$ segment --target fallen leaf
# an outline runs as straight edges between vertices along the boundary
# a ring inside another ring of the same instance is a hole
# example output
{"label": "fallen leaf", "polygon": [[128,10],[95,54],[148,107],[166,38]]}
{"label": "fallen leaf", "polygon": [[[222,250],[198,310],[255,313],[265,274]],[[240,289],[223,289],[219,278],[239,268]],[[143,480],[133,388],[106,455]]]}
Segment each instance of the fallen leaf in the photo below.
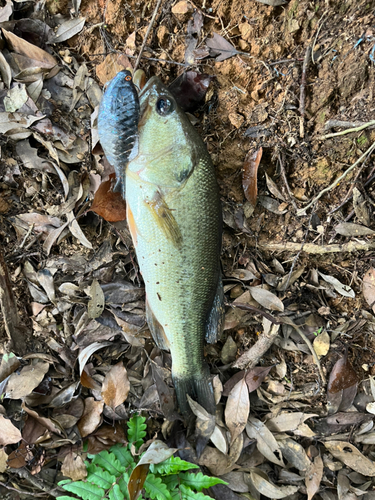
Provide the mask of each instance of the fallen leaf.
{"label": "fallen leaf", "polygon": [[104,401],[95,401],[93,397],[89,397],[85,399],[85,407],[84,412],[80,420],[78,421],[77,426],[82,438],[87,436],[95,431],[99,425],[101,421],[104,404]]}
{"label": "fallen leaf", "polygon": [[260,161],[262,157],[263,150],[264,149],[260,148],[254,152],[250,152],[246,155],[243,166],[242,171],[242,184],[245,196],[252,206],[255,207],[257,200],[257,176],[258,168]]}
{"label": "fallen leaf", "polygon": [[373,311],[375,314],[375,270],[374,268],[370,268],[365,274],[363,278],[363,282],[362,287],[363,295],[366,301]]}
{"label": "fallen leaf", "polygon": [[266,458],[272,462],[282,467],[285,467],[282,457],[281,451],[275,438],[269,429],[259,420],[251,416],[246,427],[246,432],[251,439],[255,439],[257,442],[257,448],[260,453]]}
{"label": "fallen leaf", "polygon": [[274,196],[282,201],[286,201],[283,195],[282,195],[274,181],[267,175],[267,173],[264,175],[266,176],[266,180],[267,186],[269,190]]}
{"label": "fallen leaf", "polygon": [[89,290],[89,294],[91,298],[88,303],[88,307],[87,314],[90,319],[95,319],[101,316],[105,306],[105,302],[104,293],[98,281],[99,280],[94,279],[91,285]]}
{"label": "fallen leaf", "polygon": [[144,465],[139,465],[133,470],[131,474],[127,485],[129,497],[129,500],[136,500],[140,494],[143,488],[144,483],[147,477],[149,469],[149,464],[142,464]]}
{"label": "fallen leaf", "polygon": [[353,298],[355,298],[355,293],[350,286],[342,284],[341,282],[332,276],[323,274],[319,271],[318,270],[319,275],[328,283],[332,285],[338,293],[346,297]]}
{"label": "fallen leaf", "polygon": [[317,492],[319,488],[323,475],[323,462],[321,456],[315,456],[313,463],[311,463],[306,472],[305,481],[308,498],[307,500],[311,500]]}
{"label": "fallen leaf", "polygon": [[66,21],[61,24],[58,28],[55,35],[49,43],[60,43],[65,41],[71,38],[77,34],[83,29],[85,22],[85,18],[77,17],[78,18],[73,18]]}
{"label": "fallen leaf", "polygon": [[212,38],[206,39],[206,45],[210,48],[210,57],[216,57],[216,61],[220,62],[237,54],[238,52],[233,45],[220,35],[216,33],[214,33]]}
{"label": "fallen leaf", "polygon": [[245,378],[243,377],[233,388],[230,392],[228,398],[225,409],[225,422],[231,434],[231,442],[232,444],[235,440],[242,432],[245,429],[250,409],[249,393]]}
{"label": "fallen leaf", "polygon": [[314,340],[313,345],[314,349],[316,353],[319,358],[326,355],[328,353],[330,346],[330,339],[329,335],[325,329],[321,334],[318,334]]}
{"label": "fallen leaf", "polygon": [[248,289],[252,298],[265,308],[270,310],[274,310],[282,312],[284,311],[284,305],[280,299],[276,295],[269,291],[263,288],[259,287],[251,287],[251,285]]}
{"label": "fallen leaf", "polygon": [[283,5],[288,2],[285,1],[287,0],[256,0],[257,2],[262,3],[266,5],[272,6],[274,7],[278,6]]}
{"label": "fallen leaf", "polygon": [[7,463],[8,457],[7,453],[6,453],[4,448],[1,448],[0,451],[0,473],[4,473],[8,467]]}
{"label": "fallen leaf", "polygon": [[4,415],[0,414],[0,446],[4,446],[17,443],[22,439],[22,436],[20,430],[14,426],[10,420],[5,418]]}
{"label": "fallen leaf", "polygon": [[285,459],[295,468],[300,471],[306,471],[309,467],[311,463],[303,447],[298,443],[290,438],[285,439],[281,439],[277,441],[278,444]]}
{"label": "fallen leaf", "polygon": [[327,393],[328,413],[330,414],[349,409],[353,402],[357,392],[358,381],[358,377],[349,360],[346,352],[344,356],[337,361],[331,371],[327,387]]}
{"label": "fallen leaf", "polygon": [[366,476],[375,477],[375,463],[371,460],[367,458],[354,446],[350,443],[346,441],[328,441],[323,444],[333,456],[355,471]]}
{"label": "fallen leaf", "polygon": [[82,372],[88,360],[93,353],[100,349],[108,346],[111,345],[111,342],[95,342],[90,344],[81,351],[78,357],[80,372],[80,377],[82,374]]}
{"label": "fallen leaf", "polygon": [[319,416],[316,414],[306,414],[302,412],[295,412],[291,413],[282,413],[276,417],[274,417],[267,421],[266,424],[267,428],[272,432],[284,432],[293,431],[297,429],[303,423],[307,420],[312,417]]}
{"label": "fallen leaf", "polygon": [[225,431],[220,427],[216,425],[214,430],[210,438],[211,441],[219,451],[226,455],[228,452],[228,444]]}
{"label": "fallen leaf", "polygon": [[15,371],[17,370],[20,365],[20,361],[14,353],[10,352],[9,353],[5,352],[3,355],[0,365],[0,383],[4,380],[9,376]]}
{"label": "fallen leaf", "polygon": [[109,222],[118,222],[126,219],[126,204],[120,192],[113,192],[115,174],[110,174],[110,180],[103,182],[99,187],[94,196],[94,199],[90,209],[102,217]]}
{"label": "fallen leaf", "polygon": [[101,394],[106,405],[110,406],[113,410],[127,399],[130,389],[130,385],[126,369],[121,361],[113,366],[111,368],[108,373],[107,373],[103,382]]}
{"label": "fallen leaf", "polygon": [[366,227],[359,224],[352,223],[346,222],[344,222],[339,224],[334,228],[336,232],[337,233],[344,236],[357,236],[355,237],[362,236],[366,236],[375,234],[375,231],[372,230]]}
{"label": "fallen leaf", "polygon": [[26,88],[24,84],[17,84],[8,90],[7,94],[4,98],[4,107],[6,112],[10,112],[12,113],[18,110],[25,104],[29,97],[26,91]]}
{"label": "fallen leaf", "polygon": [[258,196],[258,200],[260,205],[262,206],[267,210],[277,215],[281,215],[285,214],[289,210],[285,209],[285,203],[280,203],[276,200],[275,199],[268,196]]}
{"label": "fallen leaf", "polygon": [[39,362],[35,362],[37,363],[24,366],[19,374],[13,373],[10,377],[7,384],[5,397],[11,399],[21,399],[29,395],[42,381],[49,368],[49,363]]}
{"label": "fallen leaf", "polygon": [[53,56],[44,50],[32,44],[8,31],[3,28],[2,27],[2,31],[8,43],[13,51],[17,53],[25,56],[31,59],[36,60],[41,68],[46,68],[51,69],[57,65],[57,62]]}
{"label": "fallen leaf", "polygon": [[250,477],[251,481],[254,486],[260,493],[266,497],[274,500],[292,496],[298,491],[299,487],[297,486],[277,486],[270,482],[267,476],[264,472],[259,469],[250,469]]}
{"label": "fallen leaf", "polygon": [[73,480],[73,481],[77,481],[86,479],[87,475],[87,471],[86,466],[80,454],[72,451],[70,451],[64,458],[61,468],[61,473],[65,476]]}

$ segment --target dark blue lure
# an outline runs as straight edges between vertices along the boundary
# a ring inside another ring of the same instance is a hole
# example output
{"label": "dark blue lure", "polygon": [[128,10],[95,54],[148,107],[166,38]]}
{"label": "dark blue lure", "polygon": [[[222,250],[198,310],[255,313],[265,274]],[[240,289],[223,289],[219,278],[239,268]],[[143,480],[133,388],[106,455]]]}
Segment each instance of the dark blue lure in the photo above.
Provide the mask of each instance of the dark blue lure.
{"label": "dark blue lure", "polygon": [[114,168],[117,180],[114,191],[120,191],[125,200],[125,174],[127,165],[138,153],[138,126],[140,111],[137,89],[134,85],[131,72],[127,70],[122,70],[110,82],[105,91],[100,104],[98,118],[98,127],[99,139],[107,159]]}

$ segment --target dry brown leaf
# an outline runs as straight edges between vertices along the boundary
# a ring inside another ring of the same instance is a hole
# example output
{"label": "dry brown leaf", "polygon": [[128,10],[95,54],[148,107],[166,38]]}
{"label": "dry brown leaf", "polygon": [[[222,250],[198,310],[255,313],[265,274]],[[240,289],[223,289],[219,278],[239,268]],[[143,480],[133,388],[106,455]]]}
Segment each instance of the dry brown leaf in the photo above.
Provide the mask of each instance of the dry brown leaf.
{"label": "dry brown leaf", "polygon": [[332,414],[338,411],[345,411],[352,405],[357,392],[358,381],[358,377],[349,360],[347,351],[344,356],[337,361],[331,371],[327,387],[327,393],[328,413]]}
{"label": "dry brown leaf", "polygon": [[130,384],[128,378],[127,372],[122,362],[119,362],[111,368],[105,377],[103,384],[101,393],[104,401],[106,405],[110,406],[113,410],[127,399],[129,392],[130,388]]}
{"label": "dry brown leaf", "polygon": [[355,471],[366,476],[375,477],[375,463],[371,460],[367,458],[354,446],[350,443],[346,441],[329,441],[324,443],[324,445],[333,456]]}
{"label": "dry brown leaf", "polygon": [[285,459],[295,468],[300,471],[306,471],[309,467],[311,463],[303,447],[298,443],[290,438],[282,439],[277,441],[280,448]]}
{"label": "dry brown leaf", "polygon": [[248,153],[245,158],[244,163],[242,170],[242,183],[245,196],[252,206],[255,207],[257,200],[257,176],[258,168],[263,152],[262,148],[259,148],[257,151]]}
{"label": "dry brown leaf", "polygon": [[49,363],[37,362],[36,363],[28,365],[22,368],[20,374],[14,373],[10,376],[6,389],[6,393],[5,397],[11,399],[21,399],[29,395],[42,381],[49,368]]}
{"label": "dry brown leaf", "polygon": [[109,222],[118,222],[126,219],[126,204],[120,192],[113,192],[115,178],[115,174],[111,174],[109,181],[102,182],[95,194],[90,210],[95,212]]}
{"label": "dry brown leaf", "polygon": [[362,284],[363,295],[366,301],[373,311],[375,314],[375,270],[374,268],[370,268],[365,274],[363,278],[363,286]]}
{"label": "dry brown leaf", "polygon": [[254,417],[250,417],[247,425],[246,426],[246,431],[249,437],[257,441],[257,447],[259,452],[266,458],[272,462],[282,467],[285,467],[282,457],[281,451],[277,442],[275,438],[269,429],[259,420]]}
{"label": "dry brown leaf", "polygon": [[10,352],[11,353],[4,353],[0,364],[0,383],[4,380],[16,370],[17,370],[20,365],[20,361],[14,353]]}
{"label": "dry brown leaf", "polygon": [[44,50],[32,44],[8,31],[3,28],[2,27],[2,31],[8,43],[14,52],[25,56],[32,59],[36,60],[41,68],[46,68],[51,69],[57,65],[57,62],[53,56]]}
{"label": "dry brown leaf", "polygon": [[206,39],[206,45],[210,48],[210,57],[216,57],[216,61],[220,62],[237,54],[238,52],[233,45],[220,35],[216,33],[213,33],[213,37]]}
{"label": "dry brown leaf", "polygon": [[51,432],[59,435],[63,434],[61,430],[53,421],[46,417],[41,417],[36,411],[32,410],[25,405],[25,403],[22,403],[22,410],[25,412],[34,419],[40,424]]}
{"label": "dry brown leaf", "polygon": [[4,448],[1,448],[0,451],[0,473],[4,473],[8,467],[7,460],[8,460],[8,456]]}
{"label": "dry brown leaf", "polygon": [[22,438],[20,430],[14,426],[10,420],[5,418],[4,415],[0,414],[0,446],[6,446],[6,445],[18,443]]}
{"label": "dry brown leaf", "polygon": [[344,222],[339,224],[334,228],[336,232],[337,233],[344,236],[356,236],[354,237],[362,236],[366,236],[375,234],[375,231],[372,230],[366,227],[359,224],[352,223],[346,222]]}
{"label": "dry brown leaf", "polygon": [[269,291],[263,288],[259,287],[249,287],[249,291],[253,299],[257,301],[261,305],[265,308],[270,310],[274,310],[282,312],[284,311],[284,305],[280,299],[276,295]]}
{"label": "dry brown leaf", "polygon": [[199,459],[198,464],[207,467],[214,476],[220,476],[228,472],[234,468],[230,465],[228,456],[225,455],[218,450],[218,449],[206,446],[201,455]]}
{"label": "dry brown leaf", "polygon": [[72,451],[70,451],[65,457],[62,464],[61,469],[62,474],[67,477],[73,480],[73,481],[77,481],[86,479],[87,475],[87,470],[84,462],[80,454]]}
{"label": "dry brown leaf", "polygon": [[231,434],[231,442],[232,444],[235,440],[242,432],[245,429],[250,409],[249,393],[245,378],[243,377],[232,389],[229,394],[225,410],[225,422]]}
{"label": "dry brown leaf", "polygon": [[144,483],[148,474],[149,464],[145,464],[141,465],[138,465],[132,472],[128,482],[128,491],[130,500],[136,500],[140,494],[143,488]]}
{"label": "dry brown leaf", "polygon": [[313,461],[310,465],[306,472],[305,479],[306,488],[308,497],[308,500],[312,499],[319,489],[320,484],[323,476],[323,462],[321,456],[316,456]]}
{"label": "dry brown leaf", "polygon": [[298,491],[299,487],[297,486],[279,486],[275,485],[269,481],[267,476],[262,470],[258,469],[252,469],[250,472],[250,478],[252,483],[257,490],[263,495],[267,498],[275,500],[290,497]]}
{"label": "dry brown leaf", "polygon": [[330,339],[329,335],[325,329],[320,335],[319,333],[315,339],[314,338],[313,346],[316,353],[319,358],[326,355],[328,353],[330,346]]}
{"label": "dry brown leaf", "polygon": [[85,407],[84,412],[82,416],[77,425],[80,432],[82,438],[87,436],[95,431],[99,425],[101,421],[101,417],[103,410],[104,405],[104,401],[95,401],[93,397],[89,397],[85,399]]}
{"label": "dry brown leaf", "polygon": [[90,319],[95,319],[101,316],[105,306],[105,302],[104,293],[97,279],[94,279],[90,287],[89,294],[91,298],[88,303],[88,308],[87,312]]}

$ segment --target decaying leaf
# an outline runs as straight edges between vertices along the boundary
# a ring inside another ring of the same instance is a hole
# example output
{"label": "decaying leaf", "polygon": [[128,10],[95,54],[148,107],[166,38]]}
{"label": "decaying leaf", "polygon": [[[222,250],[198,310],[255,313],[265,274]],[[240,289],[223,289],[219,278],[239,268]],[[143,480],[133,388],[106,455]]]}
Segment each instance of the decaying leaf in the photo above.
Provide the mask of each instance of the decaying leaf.
{"label": "decaying leaf", "polygon": [[127,399],[130,389],[130,385],[126,369],[121,361],[113,366],[106,375],[104,380],[101,393],[104,401],[106,405],[110,406],[113,410]]}
{"label": "decaying leaf", "polygon": [[214,33],[212,38],[206,39],[206,45],[210,48],[210,57],[216,57],[216,61],[219,62],[231,57],[237,54],[238,52],[233,45],[220,35],[216,33]]}
{"label": "decaying leaf", "polygon": [[314,340],[313,345],[315,351],[318,357],[320,357],[324,356],[328,353],[330,346],[330,339],[329,335],[325,329],[322,333],[318,334]]}
{"label": "decaying leaf", "polygon": [[82,438],[87,436],[95,431],[99,425],[101,421],[104,404],[104,401],[95,401],[93,397],[87,397],[85,400],[85,405],[84,412],[81,418],[77,424],[79,430]]}
{"label": "decaying leaf", "polygon": [[272,310],[283,312],[284,310],[284,306],[282,302],[276,295],[269,291],[264,288],[258,287],[249,287],[248,289],[252,297],[261,305],[267,309]]}
{"label": "decaying leaf", "polygon": [[10,377],[6,389],[5,397],[11,399],[21,399],[30,394],[41,382],[49,369],[49,363],[37,362],[23,367],[19,374],[14,372]]}
{"label": "decaying leaf", "polygon": [[6,40],[11,47],[13,51],[17,53],[25,56],[38,62],[39,66],[42,68],[46,68],[51,69],[57,65],[57,62],[53,56],[44,50],[32,44],[10,32],[2,28],[2,31]]}
{"label": "decaying leaf", "polygon": [[85,23],[85,18],[72,18],[62,23],[58,28],[55,35],[49,43],[60,43],[65,41],[71,38],[77,34],[82,30]]}
{"label": "decaying leaf", "polygon": [[129,497],[130,500],[136,500],[140,494],[143,488],[144,483],[147,477],[149,469],[149,464],[138,464],[134,469],[131,474],[127,485]]}
{"label": "decaying leaf", "polygon": [[95,194],[93,202],[90,209],[102,217],[109,222],[114,222],[121,221],[126,219],[126,204],[120,192],[113,192],[115,174],[111,174],[109,180],[102,183],[101,184]]}
{"label": "decaying leaf", "polygon": [[95,319],[101,316],[105,306],[105,302],[104,293],[98,281],[99,280],[94,279],[90,287],[89,292],[91,298],[88,303],[88,318]]}
{"label": "decaying leaf", "polygon": [[355,471],[366,476],[375,477],[375,463],[371,460],[367,458],[354,446],[350,443],[346,441],[328,441],[323,444],[333,456]]}
{"label": "decaying leaf", "polygon": [[242,432],[245,429],[250,409],[249,393],[245,378],[244,376],[232,389],[229,394],[225,410],[225,418],[226,424],[231,434],[231,442],[233,443],[235,440]]}
{"label": "decaying leaf", "polygon": [[344,236],[366,236],[375,234],[375,231],[372,230],[367,227],[358,224],[346,222],[344,222],[339,224],[334,228],[337,233]]}
{"label": "decaying leaf", "polygon": [[245,196],[252,206],[255,207],[257,200],[257,177],[258,167],[260,163],[262,156],[263,150],[264,149],[260,148],[254,152],[252,151],[247,154],[245,158],[242,170],[242,184]]}
{"label": "decaying leaf", "polygon": [[337,361],[332,370],[329,379],[327,387],[327,393],[328,413],[332,414],[338,411],[345,411],[352,405],[357,392],[358,377],[349,360],[346,352],[344,356]]}

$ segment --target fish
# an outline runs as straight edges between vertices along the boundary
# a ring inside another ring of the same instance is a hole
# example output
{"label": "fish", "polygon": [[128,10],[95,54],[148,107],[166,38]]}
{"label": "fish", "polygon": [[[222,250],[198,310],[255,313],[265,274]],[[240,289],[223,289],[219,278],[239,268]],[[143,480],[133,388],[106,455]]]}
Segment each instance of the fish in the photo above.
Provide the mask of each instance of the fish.
{"label": "fish", "polygon": [[125,200],[125,179],[126,165],[138,152],[138,124],[140,112],[140,107],[137,89],[133,82],[132,73],[127,70],[122,70],[110,81],[106,88],[99,107],[98,118],[98,131],[100,142],[109,163],[114,167],[117,181],[114,187],[113,191],[120,192]]}
{"label": "fish", "polygon": [[160,349],[170,350],[172,362],[172,377],[180,410],[186,421],[192,415],[187,395],[199,402],[210,414],[215,414],[215,401],[210,371],[204,359],[204,341],[215,342],[222,330],[224,315],[224,296],[220,263],[222,231],[222,214],[219,190],[212,161],[202,139],[165,85],[156,77],[152,77],[139,93],[140,115],[138,126],[138,153],[128,160],[125,172],[127,219],[146,293],[146,319],[153,338]]}

